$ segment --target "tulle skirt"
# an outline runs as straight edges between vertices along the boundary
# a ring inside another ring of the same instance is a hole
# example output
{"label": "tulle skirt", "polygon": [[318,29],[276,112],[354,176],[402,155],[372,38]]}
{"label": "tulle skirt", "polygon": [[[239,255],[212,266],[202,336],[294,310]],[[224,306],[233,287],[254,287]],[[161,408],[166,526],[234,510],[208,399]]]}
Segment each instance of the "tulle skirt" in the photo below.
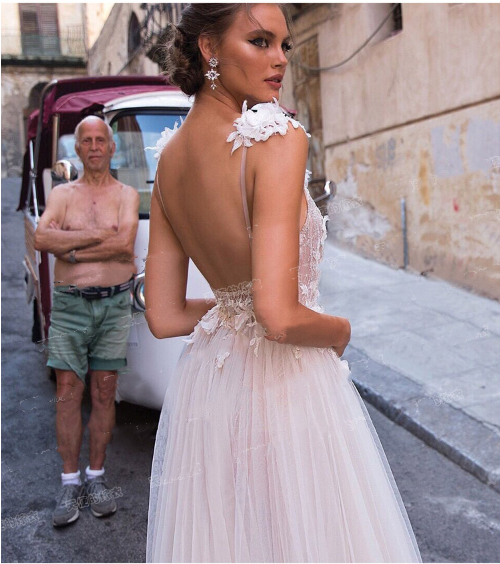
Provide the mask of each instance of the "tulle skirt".
{"label": "tulle skirt", "polygon": [[422,562],[417,543],[402,500],[378,436],[365,406],[351,379],[348,363],[330,350],[300,346],[300,355],[294,347],[262,339],[255,355],[254,331],[248,326],[237,332],[220,325],[212,332],[202,331],[199,324],[182,355],[167,388],[158,428],[151,473],[146,562]]}

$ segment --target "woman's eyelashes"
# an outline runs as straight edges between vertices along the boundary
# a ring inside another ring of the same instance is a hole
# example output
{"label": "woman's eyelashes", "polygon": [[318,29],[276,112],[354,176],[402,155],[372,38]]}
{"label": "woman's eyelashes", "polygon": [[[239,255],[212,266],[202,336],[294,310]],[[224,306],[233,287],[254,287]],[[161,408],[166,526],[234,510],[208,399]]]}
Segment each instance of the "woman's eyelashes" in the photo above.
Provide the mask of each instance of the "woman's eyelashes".
{"label": "woman's eyelashes", "polygon": [[[293,47],[290,43],[286,42],[284,43],[283,44],[283,48],[285,52],[291,51]],[[257,38],[253,40],[250,40],[251,43],[257,46],[261,46],[263,45],[258,45],[254,42],[260,42],[265,41],[267,45],[267,39],[263,38]]]}

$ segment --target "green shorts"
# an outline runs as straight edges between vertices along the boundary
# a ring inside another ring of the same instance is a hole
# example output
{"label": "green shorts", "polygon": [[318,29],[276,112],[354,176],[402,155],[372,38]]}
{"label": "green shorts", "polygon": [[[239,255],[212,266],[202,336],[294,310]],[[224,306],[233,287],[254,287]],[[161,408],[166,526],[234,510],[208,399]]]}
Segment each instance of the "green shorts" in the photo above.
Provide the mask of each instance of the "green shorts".
{"label": "green shorts", "polygon": [[70,287],[59,285],[53,288],[52,300],[51,321],[48,338],[45,344],[48,351],[47,366],[75,372],[85,385],[85,380],[88,370],[115,370],[127,366],[126,354],[132,316],[129,291],[124,291],[110,297],[91,300],[71,294],[64,293],[60,290],[66,290]]}

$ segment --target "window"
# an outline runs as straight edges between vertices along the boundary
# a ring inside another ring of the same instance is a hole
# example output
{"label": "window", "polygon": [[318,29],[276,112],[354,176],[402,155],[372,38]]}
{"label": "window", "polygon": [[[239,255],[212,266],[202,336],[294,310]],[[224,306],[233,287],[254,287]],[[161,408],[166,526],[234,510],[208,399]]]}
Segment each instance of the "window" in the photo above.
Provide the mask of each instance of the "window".
{"label": "window", "polygon": [[133,56],[135,52],[141,44],[141,30],[139,22],[137,17],[133,11],[129,20],[128,41],[128,55],[130,59]]}
{"label": "window", "polygon": [[166,113],[154,110],[146,111],[119,114],[111,124],[114,132],[114,140],[116,144],[116,151],[109,167],[116,172],[116,177],[119,181],[136,188],[140,195],[140,218],[148,218],[151,202],[151,196],[157,164],[155,157],[156,149],[146,149],[146,147],[155,147],[161,133],[166,127],[173,128],[176,120],[181,127],[181,114],[184,119],[187,112],[173,113]]}
{"label": "window", "polygon": [[393,30],[393,34],[397,33],[403,29],[402,12],[402,6],[399,2],[396,6],[392,14],[392,18],[394,27]]}
{"label": "window", "polygon": [[31,3],[19,3],[20,12],[21,34],[22,46],[23,54],[29,56],[60,56],[60,47],[57,16],[57,4],[41,3],[37,4]]}
{"label": "window", "polygon": [[385,22],[374,37],[372,41],[372,44],[382,41],[401,32],[403,28],[402,5],[398,4],[372,3],[367,5],[369,22],[369,26],[368,28],[372,33],[385,19]]}

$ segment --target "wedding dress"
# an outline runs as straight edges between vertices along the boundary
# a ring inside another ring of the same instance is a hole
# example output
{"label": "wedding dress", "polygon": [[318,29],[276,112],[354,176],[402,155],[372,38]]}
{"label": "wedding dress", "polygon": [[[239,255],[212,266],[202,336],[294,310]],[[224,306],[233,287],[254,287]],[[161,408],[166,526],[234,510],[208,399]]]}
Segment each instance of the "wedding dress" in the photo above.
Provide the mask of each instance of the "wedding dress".
{"label": "wedding dress", "polygon": [[[403,503],[384,452],[365,405],[351,379],[349,365],[330,348],[300,347],[264,339],[265,329],[256,321],[252,307],[251,281],[231,287],[213,290],[217,304],[197,322],[167,387],[157,433],[151,473],[146,562],[423,562]],[[299,288],[300,302],[315,311],[324,312],[319,302],[319,266],[327,233],[326,222],[307,189],[310,172],[306,170],[304,189],[308,205],[307,217],[300,234]],[[245,194],[245,155],[253,141],[265,141],[272,134],[286,135],[289,120],[295,128],[303,125],[286,115],[276,101],[258,104],[247,111],[246,100],[227,142],[234,141],[231,153],[243,145],[241,184],[243,208],[250,239],[252,234]],[[176,130],[166,131],[158,145],[159,152]]]}

